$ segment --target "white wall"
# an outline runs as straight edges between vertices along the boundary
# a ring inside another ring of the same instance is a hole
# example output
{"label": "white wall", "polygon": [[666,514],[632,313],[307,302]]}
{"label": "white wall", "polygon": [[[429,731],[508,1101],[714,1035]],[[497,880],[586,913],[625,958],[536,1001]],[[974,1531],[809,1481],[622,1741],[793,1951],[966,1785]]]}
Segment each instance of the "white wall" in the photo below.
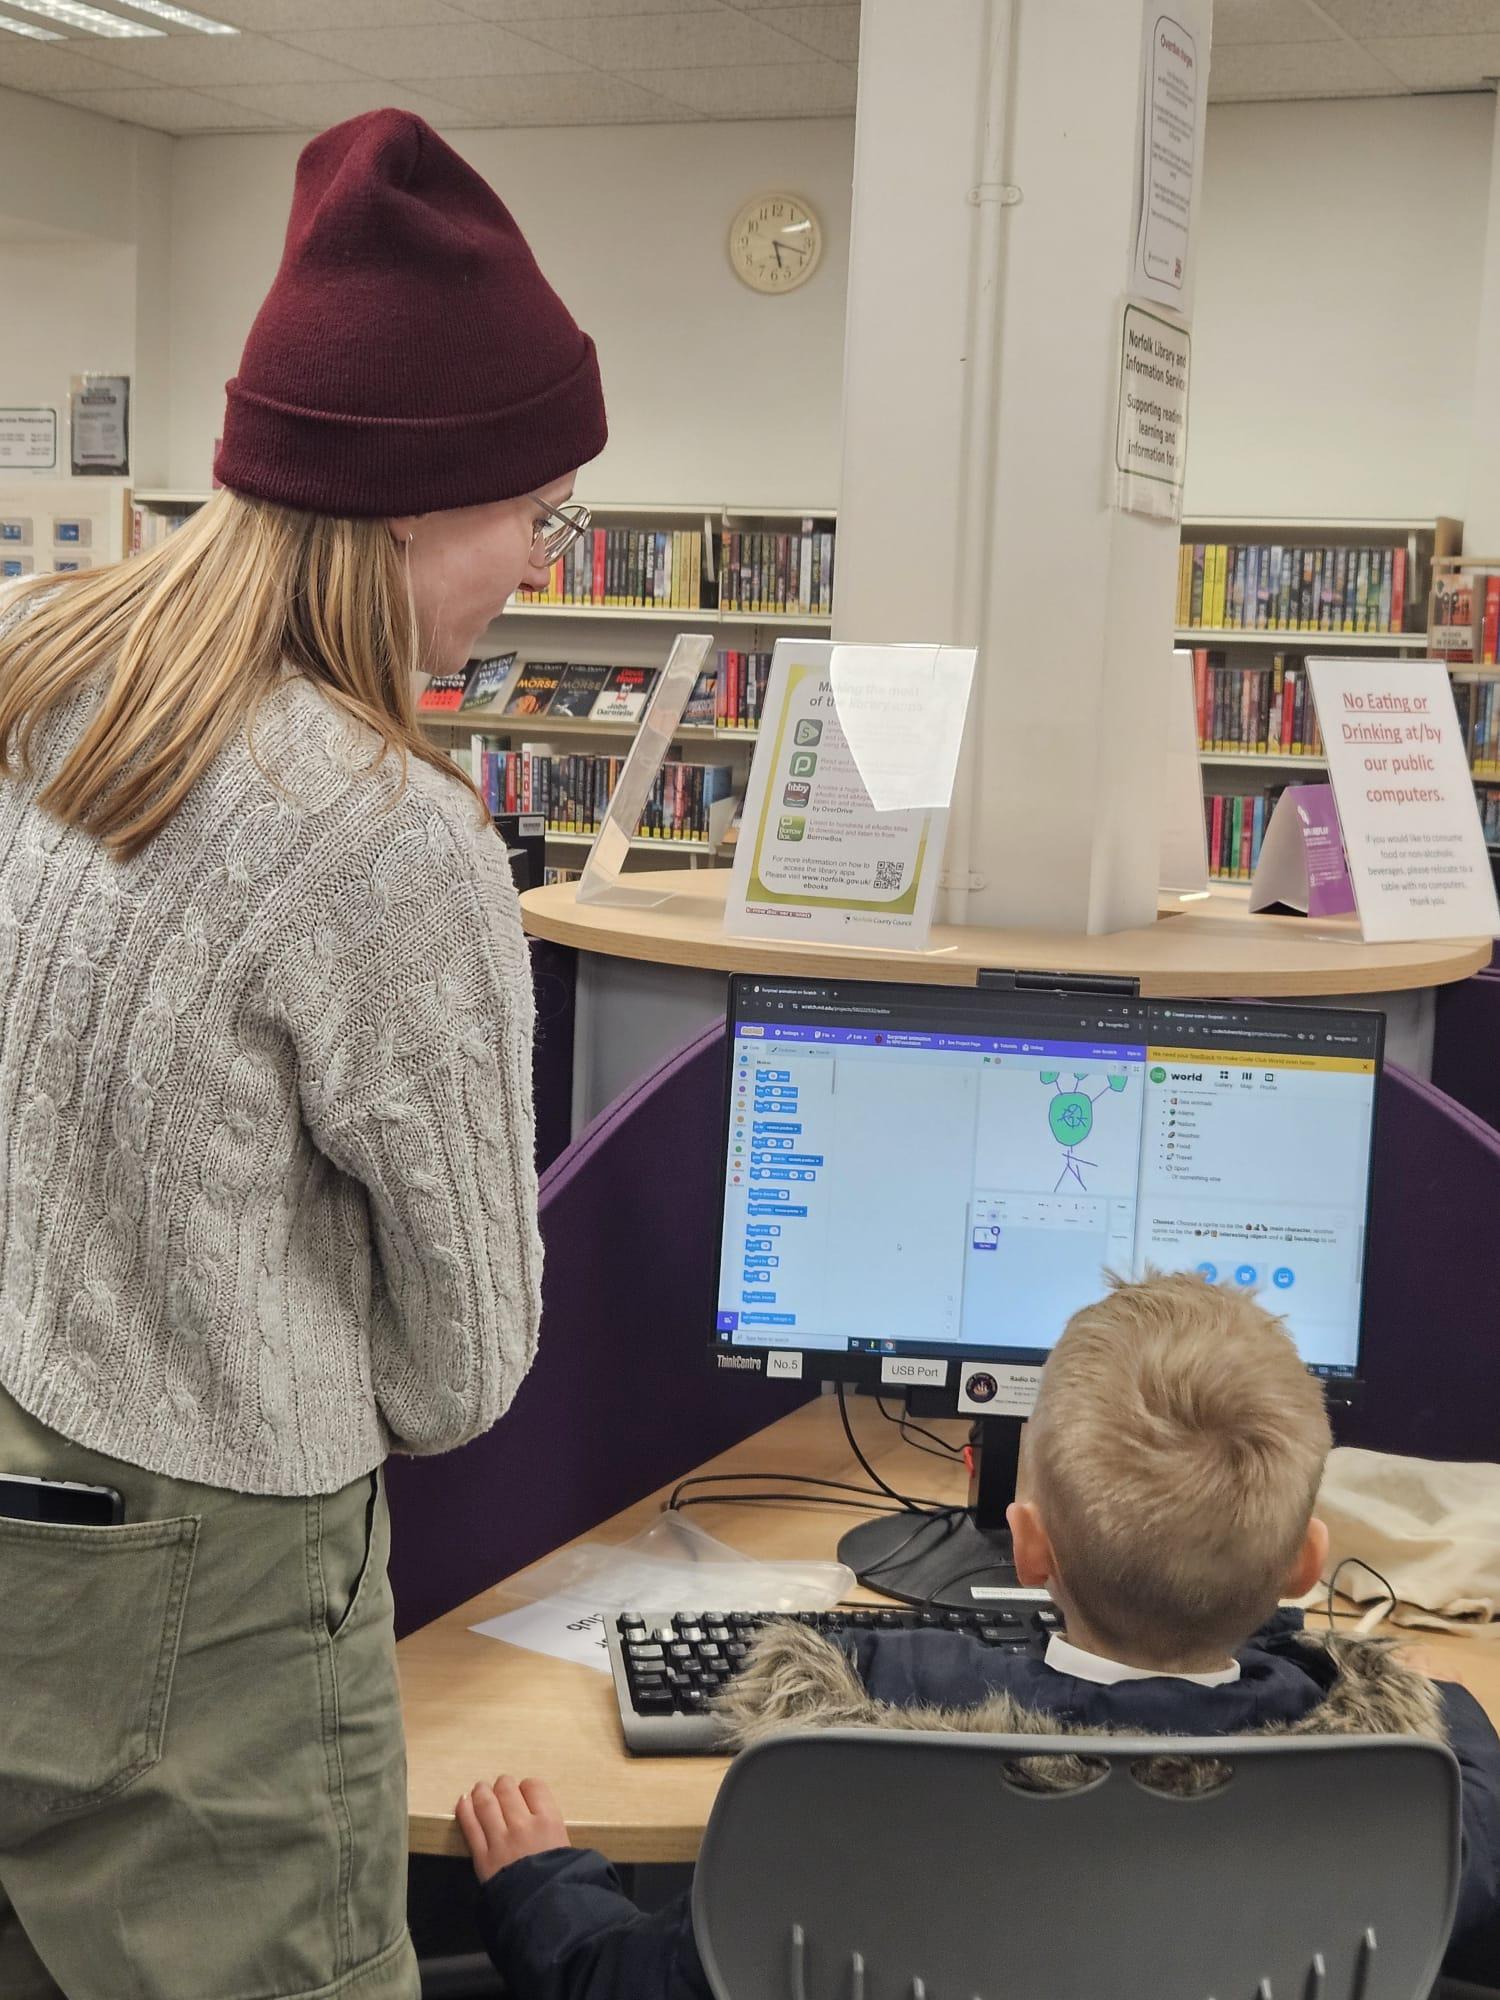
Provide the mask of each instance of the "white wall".
{"label": "white wall", "polygon": [[1218,106],[1209,110],[1185,494],[1190,512],[1367,517],[1463,513],[1469,481],[1470,417],[1495,98],[1476,94],[1359,101]]}
{"label": "white wall", "polygon": [[[1187,489],[1192,511],[1374,515],[1464,510],[1472,459],[1471,395],[1495,99],[1480,95],[1215,107],[1209,112]],[[457,133],[454,141],[510,202],[553,281],[601,348],[613,441],[588,482],[596,497],[813,504],[837,498],[852,120]],[[0,402],[61,395],[74,368],[134,365],[138,482],[202,487],[244,333],[276,266],[299,139],[286,135],[172,140],[33,97],[0,90]],[[819,276],[790,298],[759,299],[732,278],[723,249],[729,218],[741,197],[781,182],[808,192],[822,212],[828,244]],[[80,231],[97,245],[4,241],[9,227]],[[135,243],[138,282],[130,305],[112,245]],[[891,261],[891,310],[919,311]]]}
{"label": "white wall", "polygon": [[[842,120],[461,132],[448,136],[512,208],[549,279],[599,348],[612,440],[584,489],[597,500],[828,504],[836,494],[853,126]],[[260,135],[180,140],[174,152],[172,484],[203,487],[222,416],[224,381],[235,372],[244,334],[277,267],[299,139]],[[784,185],[810,197],[825,227],[824,261],[811,281],[787,298],[754,295],[731,274],[724,245],[738,204],[756,192]]]}
{"label": "white wall", "polygon": [[88,371],[117,372],[132,376],[136,483],[155,484],[164,476],[169,352],[165,274],[170,245],[170,139],[42,99],[0,89],[0,404],[55,406],[60,414],[59,457],[67,465],[67,400],[70,376]]}

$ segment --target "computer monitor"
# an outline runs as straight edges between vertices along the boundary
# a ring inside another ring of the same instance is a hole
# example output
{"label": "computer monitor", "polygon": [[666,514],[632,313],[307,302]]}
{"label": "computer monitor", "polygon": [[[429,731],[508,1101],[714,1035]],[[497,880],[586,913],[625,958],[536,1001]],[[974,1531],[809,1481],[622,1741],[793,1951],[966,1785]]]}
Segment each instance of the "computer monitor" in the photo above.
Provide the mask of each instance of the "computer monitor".
{"label": "computer monitor", "polygon": [[[1013,1490],[1018,1431],[1041,1365],[1071,1313],[1103,1292],[1106,1271],[1187,1270],[1258,1295],[1284,1319],[1307,1366],[1345,1396],[1358,1374],[1374,1117],[1384,1022],[1380,1013],[1207,1000],[1160,1000],[997,973],[975,988],[746,976],[732,980],[728,1008],[721,1238],[713,1344],[720,1366],[760,1371],[772,1379],[835,1379],[885,1391],[939,1391],[949,1408],[977,1418],[1012,1417],[983,1425],[988,1489],[974,1499],[979,1531],[992,1536]],[[863,1574],[893,1595],[970,1605],[974,1596],[934,1593],[925,1549],[910,1580],[863,1557],[911,1530],[901,1518],[866,1524],[847,1541]]]}

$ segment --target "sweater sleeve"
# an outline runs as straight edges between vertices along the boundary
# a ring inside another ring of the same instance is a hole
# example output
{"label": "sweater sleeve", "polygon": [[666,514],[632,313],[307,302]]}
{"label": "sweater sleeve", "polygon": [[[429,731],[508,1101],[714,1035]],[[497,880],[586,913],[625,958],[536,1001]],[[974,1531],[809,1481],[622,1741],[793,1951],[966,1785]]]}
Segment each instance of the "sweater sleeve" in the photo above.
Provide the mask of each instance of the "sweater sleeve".
{"label": "sweater sleeve", "polygon": [[396,1448],[419,1454],[451,1450],[486,1430],[508,1407],[534,1356],[539,1322],[542,1255],[538,1226],[531,1079],[533,1001],[529,959],[506,855],[490,829],[467,824],[467,806],[423,813],[418,800],[378,830],[312,928],[304,924],[285,985],[299,1061],[299,1091],[305,1124],[320,1153],[365,1191],[369,1242],[352,1248],[369,1302],[372,1389]]}
{"label": "sweater sleeve", "polygon": [[683,1895],[650,1916],[640,1911],[621,1890],[618,1878],[602,1855],[587,1849],[560,1849],[527,1858],[499,1871],[480,1889],[480,1927],[488,1951],[508,1990],[529,2000],[711,2000],[711,1991],[695,1942],[688,1899]]}

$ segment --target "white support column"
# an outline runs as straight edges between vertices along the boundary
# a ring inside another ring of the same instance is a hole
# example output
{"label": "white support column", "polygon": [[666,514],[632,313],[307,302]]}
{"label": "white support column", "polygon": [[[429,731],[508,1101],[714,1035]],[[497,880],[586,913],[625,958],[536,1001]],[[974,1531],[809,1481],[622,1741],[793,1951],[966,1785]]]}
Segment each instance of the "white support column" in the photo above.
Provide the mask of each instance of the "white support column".
{"label": "white support column", "polygon": [[1469,482],[1465,505],[1463,547],[1483,558],[1500,555],[1500,461],[1495,450],[1495,438],[1500,435],[1500,96],[1495,100],[1488,210],[1484,242],[1471,412],[1468,430],[1469,452]]}
{"label": "white support column", "polygon": [[863,0],[846,358],[837,637],[976,643],[981,664],[950,844],[948,913],[955,921],[1097,931],[1149,923],[1155,914],[1164,687],[1172,643],[1178,534],[1171,525],[1115,512],[1106,502],[1116,411],[1120,308],[1130,270],[1144,0]]}

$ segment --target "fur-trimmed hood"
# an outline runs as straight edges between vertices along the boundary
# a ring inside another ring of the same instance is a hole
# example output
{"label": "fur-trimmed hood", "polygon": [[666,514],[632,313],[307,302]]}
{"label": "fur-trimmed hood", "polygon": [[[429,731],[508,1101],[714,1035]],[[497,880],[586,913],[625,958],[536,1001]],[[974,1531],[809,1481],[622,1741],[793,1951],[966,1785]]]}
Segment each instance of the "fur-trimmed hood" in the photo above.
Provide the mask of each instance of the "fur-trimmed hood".
{"label": "fur-trimmed hood", "polygon": [[[1007,1688],[993,1688],[972,1702],[897,1704],[870,1695],[848,1655],[811,1628],[781,1620],[762,1629],[745,1666],[718,1703],[736,1749],[787,1729],[858,1727],[1047,1736],[1169,1733],[1119,1723],[1111,1727],[1080,1723],[1052,1710],[1028,1706]],[[1322,1698],[1296,1719],[1272,1721],[1251,1732],[1260,1735],[1411,1733],[1447,1741],[1442,1709],[1434,1684],[1400,1663],[1388,1641],[1297,1632],[1284,1635],[1280,1645],[1306,1650],[1309,1679],[1328,1684]],[[1072,1787],[1085,1774],[1078,1760],[1049,1758],[1028,1766],[1027,1777],[1040,1789]],[[1173,1789],[1191,1790],[1218,1777],[1164,1756],[1154,1778]]]}

